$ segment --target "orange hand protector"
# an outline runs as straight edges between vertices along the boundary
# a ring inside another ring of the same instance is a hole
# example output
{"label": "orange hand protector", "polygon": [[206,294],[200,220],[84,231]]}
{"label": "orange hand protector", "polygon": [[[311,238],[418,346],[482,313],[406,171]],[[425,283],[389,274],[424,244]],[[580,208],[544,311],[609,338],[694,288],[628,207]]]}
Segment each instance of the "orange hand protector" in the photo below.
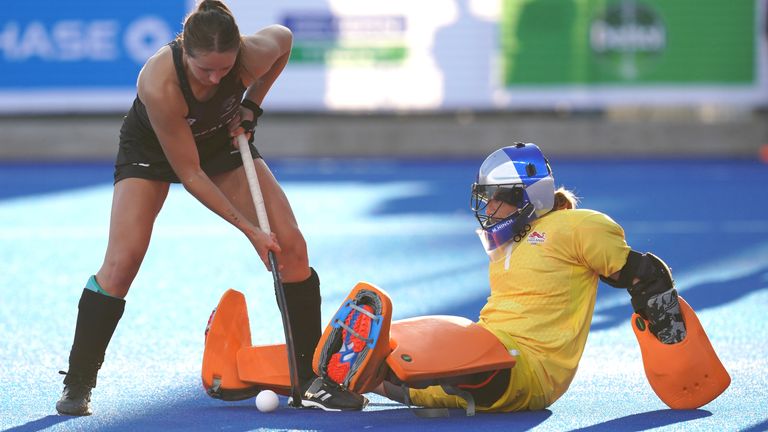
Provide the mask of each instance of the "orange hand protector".
{"label": "orange hand protector", "polygon": [[679,302],[687,332],[685,339],[677,344],[663,344],[648,330],[648,322],[635,312],[632,317],[632,326],[640,347],[646,375],[651,386],[660,399],[672,409],[693,409],[698,408],[710,402],[720,395],[730,384],[730,376],[720,361],[711,344],[694,311],[680,296]]}

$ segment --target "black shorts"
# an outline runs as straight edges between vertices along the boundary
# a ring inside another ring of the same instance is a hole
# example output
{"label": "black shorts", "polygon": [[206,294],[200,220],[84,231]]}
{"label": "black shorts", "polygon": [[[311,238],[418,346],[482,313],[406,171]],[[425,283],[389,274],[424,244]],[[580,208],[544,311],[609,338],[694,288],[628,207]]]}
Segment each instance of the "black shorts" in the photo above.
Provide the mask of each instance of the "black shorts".
{"label": "black shorts", "polygon": [[[115,164],[114,179],[115,184],[121,180],[128,178],[139,178],[174,183],[180,183],[180,180],[172,168],[167,160],[152,162],[135,162],[119,164]],[[216,151],[208,155],[200,160],[201,167],[208,176],[211,176],[227,172],[242,166],[242,159],[238,149],[230,145],[216,147]],[[250,144],[250,150],[254,159],[262,158],[254,145]]]}

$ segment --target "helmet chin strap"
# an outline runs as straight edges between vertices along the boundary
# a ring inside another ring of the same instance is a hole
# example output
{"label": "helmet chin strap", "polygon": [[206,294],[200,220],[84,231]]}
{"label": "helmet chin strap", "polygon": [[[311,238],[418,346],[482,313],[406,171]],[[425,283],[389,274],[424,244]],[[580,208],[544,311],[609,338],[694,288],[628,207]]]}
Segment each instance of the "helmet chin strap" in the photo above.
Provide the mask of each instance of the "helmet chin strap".
{"label": "helmet chin strap", "polygon": [[529,224],[535,211],[535,206],[529,202],[523,208],[518,210],[501,221],[488,228],[483,227],[489,250],[493,250],[512,239],[518,243],[530,228]]}

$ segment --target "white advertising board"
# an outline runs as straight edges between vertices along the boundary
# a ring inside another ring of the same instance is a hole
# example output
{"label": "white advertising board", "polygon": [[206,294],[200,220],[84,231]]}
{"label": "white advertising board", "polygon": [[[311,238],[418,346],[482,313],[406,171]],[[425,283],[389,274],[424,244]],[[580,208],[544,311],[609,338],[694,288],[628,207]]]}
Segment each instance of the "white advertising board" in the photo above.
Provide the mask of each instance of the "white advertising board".
{"label": "white advertising board", "polygon": [[[597,109],[610,105],[675,105],[728,104],[749,107],[768,105],[768,77],[764,1],[680,0],[672,3],[661,0],[630,0],[570,2],[567,8],[561,0],[390,0],[386,2],[351,0],[228,0],[243,34],[277,23],[290,27],[295,35],[292,59],[264,102],[272,111],[321,111],[392,112],[456,110],[553,109]],[[56,1],[30,0],[0,16],[0,114],[88,112],[125,112],[135,94],[135,79],[145,59],[180,30],[180,22],[192,6],[189,0],[110,2],[109,6],[94,0],[74,0],[65,7]],[[698,9],[694,20],[686,11],[689,6]]]}

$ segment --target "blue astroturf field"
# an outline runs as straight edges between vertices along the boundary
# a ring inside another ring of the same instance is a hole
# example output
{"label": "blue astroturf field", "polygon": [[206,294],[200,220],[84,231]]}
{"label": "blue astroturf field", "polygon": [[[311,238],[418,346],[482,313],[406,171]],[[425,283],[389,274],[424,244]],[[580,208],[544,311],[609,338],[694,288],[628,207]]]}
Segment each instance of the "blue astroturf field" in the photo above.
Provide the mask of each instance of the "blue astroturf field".
{"label": "blue astroturf field", "polygon": [[[94,416],[83,418],[57,416],[54,407],[62,388],[59,370],[66,370],[80,293],[87,279],[100,266],[106,246],[112,187],[111,164],[45,164],[3,163],[0,170],[0,431],[72,431],[415,430],[467,431],[471,430],[602,431],[628,430],[765,431],[768,426],[768,166],[755,161],[657,160],[633,161],[551,158],[557,183],[572,188],[582,199],[582,206],[606,212],[625,228],[629,244],[636,250],[652,251],[665,259],[672,268],[680,292],[695,310],[733,380],[723,396],[698,410],[672,411],[655,396],[644,376],[639,350],[629,323],[631,308],[627,293],[600,285],[591,334],[576,377],[566,394],[546,411],[468,416],[456,409],[446,418],[422,419],[401,405],[371,394],[371,404],[361,413],[330,413],[287,408],[284,397],[276,413],[257,412],[253,400],[230,403],[210,399],[204,392],[199,379],[205,322],[227,287],[246,293],[254,344],[281,342],[282,331],[271,279],[244,237],[178,187],[173,188],[157,221],[150,249],[128,296],[126,310],[110,346],[94,394]],[[470,185],[482,159],[437,161],[323,159],[271,161],[270,165],[288,195],[309,244],[310,258],[322,281],[323,319],[327,321],[356,282],[363,279],[383,287],[393,298],[395,319],[427,314],[451,314],[475,318],[488,293],[485,255],[474,231],[477,225],[468,209]]]}

